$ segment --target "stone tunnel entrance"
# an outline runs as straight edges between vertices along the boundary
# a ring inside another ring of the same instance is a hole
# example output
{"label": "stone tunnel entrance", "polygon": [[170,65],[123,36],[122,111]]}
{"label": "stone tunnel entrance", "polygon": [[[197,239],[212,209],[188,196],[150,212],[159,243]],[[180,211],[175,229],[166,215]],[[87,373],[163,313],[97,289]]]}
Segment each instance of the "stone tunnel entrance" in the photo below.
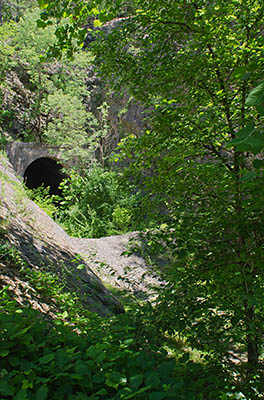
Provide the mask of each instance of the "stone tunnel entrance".
{"label": "stone tunnel entrance", "polygon": [[26,169],[24,175],[24,181],[26,186],[30,189],[37,188],[43,184],[45,187],[50,186],[50,194],[60,195],[61,191],[60,192],[59,186],[62,180],[66,176],[62,172],[63,166],[53,159],[45,157],[42,157],[32,162]]}

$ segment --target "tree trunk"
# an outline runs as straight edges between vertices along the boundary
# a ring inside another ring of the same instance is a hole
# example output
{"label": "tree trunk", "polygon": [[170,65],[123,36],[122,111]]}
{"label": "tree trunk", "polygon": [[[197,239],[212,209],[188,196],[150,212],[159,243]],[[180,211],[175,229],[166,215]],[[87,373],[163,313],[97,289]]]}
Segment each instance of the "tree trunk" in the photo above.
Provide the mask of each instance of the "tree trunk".
{"label": "tree trunk", "polygon": [[[249,370],[250,370],[256,366],[257,366],[259,358],[258,340],[257,337],[256,332],[252,332],[247,334],[247,350],[248,364]],[[252,331],[252,327],[254,330],[254,321],[255,317],[254,306],[249,307],[247,303],[245,304],[246,322],[247,328],[249,332]]]}

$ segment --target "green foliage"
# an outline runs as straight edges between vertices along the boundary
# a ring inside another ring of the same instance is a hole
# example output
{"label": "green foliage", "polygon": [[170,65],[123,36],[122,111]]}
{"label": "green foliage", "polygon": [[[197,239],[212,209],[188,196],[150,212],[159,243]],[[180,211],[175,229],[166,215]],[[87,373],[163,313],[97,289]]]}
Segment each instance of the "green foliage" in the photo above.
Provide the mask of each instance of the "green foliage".
{"label": "green foliage", "polygon": [[[40,110],[42,101],[46,96],[47,91],[46,86],[49,75],[44,67],[39,60],[39,56],[40,52],[45,50],[49,41],[52,40],[52,28],[40,36],[36,30],[35,21],[37,13],[36,9],[25,14],[23,19],[17,23],[5,24],[0,27],[1,31],[7,32],[1,45],[1,64],[5,66],[5,73],[1,82],[2,102],[2,123],[4,128],[8,133],[17,138],[24,138],[25,142],[31,140],[36,136],[40,141],[41,131],[46,120],[45,115],[41,116]],[[6,51],[2,51],[3,47]]]}
{"label": "green foliage", "polygon": [[[157,208],[165,206],[167,210],[168,236],[174,256],[174,261],[166,271],[166,276],[170,283],[167,293],[160,300],[160,316],[159,323],[165,331],[170,326],[187,337],[190,344],[205,351],[213,352],[213,358],[220,360],[238,373],[244,383],[243,392],[250,398],[259,398],[253,389],[260,384],[260,378],[251,381],[251,387],[246,383],[252,379],[245,375],[243,367],[237,368],[230,362],[229,349],[236,348],[247,353],[248,361],[247,371],[250,376],[260,376],[263,370],[261,359],[263,340],[261,333],[264,325],[263,292],[263,250],[261,246],[263,239],[263,176],[251,182],[256,175],[252,167],[253,154],[259,153],[263,148],[262,130],[254,128],[263,126],[261,87],[254,91],[246,102],[247,95],[254,82],[262,79],[262,64],[260,51],[263,41],[258,35],[263,13],[263,4],[257,1],[229,2],[213,1],[210,5],[206,2],[177,2],[177,6],[166,1],[166,15],[163,7],[150,2],[139,1],[141,8],[138,14],[114,30],[110,39],[106,37],[94,43],[102,73],[113,76],[114,69],[118,78],[113,84],[126,85],[137,98],[153,106],[152,125],[143,136],[126,138],[121,145],[124,156],[131,159],[130,174],[145,184],[149,191],[154,193],[160,204]],[[256,103],[253,97],[258,98],[258,113],[248,106]],[[150,168],[154,173],[150,176],[146,173]],[[231,149],[225,146],[231,140]]]}
{"label": "green foliage", "polygon": [[225,381],[222,372],[217,366],[214,371],[190,361],[187,353],[176,361],[166,357],[166,353],[157,347],[151,337],[147,341],[148,330],[145,326],[141,312],[135,308],[128,313],[104,319],[82,308],[77,295],[68,292],[55,274],[41,269],[36,270],[29,268],[16,251],[10,247],[1,233],[0,260],[13,270],[20,271],[20,279],[24,278],[28,282],[27,289],[33,288],[39,299],[44,298],[56,308],[56,320],[48,320],[27,303],[28,296],[24,296],[24,306],[19,302],[9,288],[5,287],[0,290],[0,338],[1,378],[0,389],[1,399],[86,399],[147,399],[151,400],[176,398],[181,400],[222,398],[235,399],[235,395],[223,397],[225,392],[233,388]]}
{"label": "green foliage", "polygon": [[[263,174],[254,170],[263,166],[262,159],[253,159],[263,148],[262,128],[263,122],[263,87],[259,86],[246,101],[251,88],[263,80],[263,38],[262,34],[264,6],[262,1],[256,0],[170,1],[136,0],[125,19],[119,21],[110,33],[102,31],[91,45],[102,75],[111,79],[115,88],[129,90],[134,97],[149,106],[148,126],[143,135],[127,137],[120,146],[124,157],[130,160],[129,175],[142,185],[155,201],[155,213],[158,221],[161,216],[168,226],[168,242],[175,259],[165,271],[170,285],[159,300],[156,313],[161,331],[166,333],[168,326],[186,336],[189,343],[209,353],[208,362],[216,361],[225,365],[227,380],[234,376],[245,397],[252,399],[261,398],[263,391],[263,365],[262,361],[264,316],[263,299]],[[92,15],[96,4],[96,26],[118,16],[125,2],[100,1],[92,3],[80,2],[76,10],[71,2],[66,2],[63,12],[53,0],[42,1],[44,26],[49,22],[49,16],[61,18],[64,12],[72,21],[66,29],[61,28],[57,35],[58,41],[57,54],[71,45],[72,39],[87,17]],[[234,352],[243,351],[248,361],[238,366],[230,361],[229,348]]]}
{"label": "green foliage", "polygon": [[4,150],[6,147],[7,142],[6,138],[0,130],[0,150]]}
{"label": "green foliage", "polygon": [[[176,398],[183,399],[194,398],[195,383],[188,381],[188,386],[184,386],[185,382],[180,376],[175,383],[174,372],[175,364],[143,350],[137,351],[131,334],[120,337],[120,325],[113,326],[109,332],[105,331],[105,336],[103,340],[90,337],[88,328],[86,335],[79,335],[71,330],[59,325],[50,326],[31,310],[20,308],[17,303],[9,298],[6,291],[1,291],[1,353],[2,363],[0,391],[2,399],[78,399],[129,399],[133,398],[142,399],[165,399]],[[95,322],[89,321],[92,328]],[[96,328],[100,331],[99,322]]]}
{"label": "green foliage", "polygon": [[[228,364],[228,348],[234,344],[244,348],[248,356],[248,372],[261,367],[260,357],[263,340],[261,333],[264,326],[262,253],[261,244],[264,237],[262,208],[255,195],[263,199],[263,182],[261,176],[253,185],[246,178],[252,175],[252,154],[243,153],[247,148],[238,146],[238,140],[251,144],[249,150],[259,152],[263,147],[261,133],[254,130],[254,126],[263,124],[263,119],[253,108],[247,108],[246,97],[254,82],[262,79],[261,49],[264,41],[258,35],[263,15],[263,4],[259,1],[204,2],[181,2],[156,5],[152,2],[138,1],[139,11],[119,25],[111,34],[95,42],[94,47],[102,74],[114,76],[116,86],[126,85],[134,96],[153,107],[151,129],[147,129],[143,136],[126,138],[121,145],[124,156],[131,158],[130,173],[145,184],[167,210],[167,221],[170,225],[169,236],[174,252],[175,260],[167,271],[167,276],[171,284],[168,293],[162,301],[161,322],[164,317],[164,330],[169,325],[188,337],[190,344],[207,351],[212,350],[215,357]],[[226,149],[226,143],[233,138],[233,149]],[[175,292],[175,299],[171,304],[169,294]],[[154,172],[150,175],[145,173],[150,169]],[[256,124],[249,127],[251,120]],[[239,139],[234,139],[239,131]]]}
{"label": "green foliage", "polygon": [[33,189],[27,189],[26,187],[26,191],[30,199],[32,200],[41,208],[51,217],[56,217],[57,209],[55,202],[57,200],[57,196],[51,196],[49,193],[49,187],[44,187],[44,185],[42,185],[37,188]]}
{"label": "green foliage", "polygon": [[62,194],[62,199],[59,205],[57,217],[59,221],[70,235],[82,237],[99,237],[128,231],[133,229],[137,224],[137,211],[136,207],[139,202],[139,194],[133,194],[132,188],[128,187],[124,190],[119,181],[118,174],[112,171],[105,170],[95,165],[87,174],[82,176],[75,172],[70,173],[70,178],[66,178],[61,184]]}
{"label": "green foliage", "polygon": [[[254,106],[259,113],[259,117],[257,121],[253,121],[245,127],[240,130],[236,133],[236,138],[230,141],[227,146],[228,148],[234,146],[239,152],[248,151],[254,154],[255,156],[263,151],[264,147],[263,130],[263,117],[261,120],[260,116],[264,117],[264,83],[260,83],[259,85],[250,92],[246,100],[246,106]],[[253,162],[253,166],[258,169],[263,167],[262,159],[255,159]]]}
{"label": "green foliage", "polygon": [[129,227],[131,226],[132,213],[131,210],[128,209],[124,207],[120,207],[118,204],[118,206],[114,208],[112,215],[113,221],[113,223],[117,230],[118,230],[122,233],[123,232],[129,231]]}
{"label": "green foliage", "polygon": [[[0,95],[1,107],[0,116],[1,126],[6,135],[14,140],[40,142],[55,146],[65,146],[64,157],[67,160],[74,158],[83,160],[84,156],[94,158],[94,152],[98,145],[98,135],[108,135],[106,124],[101,121],[104,112],[100,109],[96,110],[97,116],[87,110],[90,94],[86,85],[88,71],[91,67],[92,57],[88,52],[79,52],[76,56],[74,61],[63,59],[59,62],[55,60],[45,60],[44,55],[48,48],[55,41],[54,27],[50,25],[45,31],[37,27],[36,21],[39,15],[39,10],[33,7],[30,11],[26,11],[21,19],[17,22],[6,23],[0,26],[0,34],[2,39],[0,47]],[[89,152],[86,147],[90,147]]]}
{"label": "green foliage", "polygon": [[9,0],[1,0],[0,5],[0,25],[1,25],[6,22],[12,20],[18,21],[23,14],[24,14],[25,10],[29,10],[37,4],[35,0],[15,0],[17,1]]}

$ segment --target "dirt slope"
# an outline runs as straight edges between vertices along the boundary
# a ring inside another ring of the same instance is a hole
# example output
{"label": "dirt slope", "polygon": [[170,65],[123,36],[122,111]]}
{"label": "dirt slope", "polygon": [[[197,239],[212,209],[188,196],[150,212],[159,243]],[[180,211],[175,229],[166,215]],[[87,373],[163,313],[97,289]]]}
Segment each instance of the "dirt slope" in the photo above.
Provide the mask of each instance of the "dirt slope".
{"label": "dirt slope", "polygon": [[146,263],[143,257],[134,252],[128,255],[124,254],[130,246],[130,240],[137,240],[137,232],[127,234],[104,237],[97,239],[85,239],[71,238],[71,242],[75,247],[77,252],[82,255],[90,266],[106,284],[108,283],[120,290],[125,290],[139,298],[144,299],[150,299],[153,295],[153,290],[162,283],[151,268]]}

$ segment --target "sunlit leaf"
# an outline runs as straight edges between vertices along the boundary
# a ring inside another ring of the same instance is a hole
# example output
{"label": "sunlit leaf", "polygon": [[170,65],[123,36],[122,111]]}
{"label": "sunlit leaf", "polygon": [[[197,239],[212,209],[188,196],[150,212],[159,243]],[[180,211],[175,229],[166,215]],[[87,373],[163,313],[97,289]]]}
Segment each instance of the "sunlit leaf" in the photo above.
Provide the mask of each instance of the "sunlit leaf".
{"label": "sunlit leaf", "polygon": [[54,353],[50,353],[45,355],[39,359],[40,364],[47,364],[53,360],[55,356],[55,354]]}
{"label": "sunlit leaf", "polygon": [[93,25],[94,23],[94,27],[99,27],[103,24],[102,23],[100,20],[96,19],[95,21],[94,19]]}
{"label": "sunlit leaf", "polygon": [[262,82],[262,83],[252,90],[247,98],[246,103],[247,106],[258,106],[264,103],[264,82]]}

